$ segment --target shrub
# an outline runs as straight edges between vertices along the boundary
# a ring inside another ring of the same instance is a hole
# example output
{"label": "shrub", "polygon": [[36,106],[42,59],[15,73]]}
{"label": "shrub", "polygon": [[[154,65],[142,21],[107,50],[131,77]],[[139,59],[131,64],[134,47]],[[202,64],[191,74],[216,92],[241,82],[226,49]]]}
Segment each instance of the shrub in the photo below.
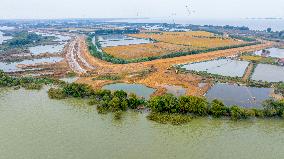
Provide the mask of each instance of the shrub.
{"label": "shrub", "polygon": [[192,96],[180,96],[178,102],[179,109],[181,113],[192,113],[196,115],[203,116],[208,114],[208,105],[207,101],[203,98]]}
{"label": "shrub", "polygon": [[139,99],[135,94],[130,94],[129,98],[128,99],[129,108],[133,109],[137,109],[138,106],[144,104],[145,103],[143,99]]}
{"label": "shrub", "polygon": [[230,109],[230,113],[231,117],[233,120],[246,119],[248,117],[244,109],[237,106],[232,106]]}
{"label": "shrub", "polygon": [[90,86],[83,84],[71,83],[73,84],[68,84],[63,87],[63,91],[67,96],[74,97],[78,97],[82,98],[90,96],[94,94],[93,91]]}
{"label": "shrub", "polygon": [[109,97],[109,99],[112,95],[111,91],[109,90],[96,90],[94,93],[94,97],[98,99],[106,98]]}
{"label": "shrub", "polygon": [[272,99],[270,99],[263,102],[264,111],[264,115],[268,117],[277,116],[281,117],[284,111],[284,102],[282,101],[276,101]]}
{"label": "shrub", "polygon": [[54,99],[64,99],[66,96],[62,89],[59,89],[51,88],[48,90],[48,94],[49,98]]}
{"label": "shrub", "polygon": [[123,99],[127,98],[127,93],[122,90],[118,90],[113,93],[114,97],[118,97],[119,99]]}
{"label": "shrub", "polygon": [[216,99],[214,100],[213,100],[211,104],[211,108],[210,111],[213,117],[219,118],[219,117],[227,115],[228,109],[224,104],[223,102]]}
{"label": "shrub", "polygon": [[255,117],[264,117],[264,111],[262,110],[256,109],[252,109],[250,110],[254,111]]}
{"label": "shrub", "polygon": [[150,99],[149,103],[148,101],[148,106],[153,110],[151,111],[160,112],[173,113],[177,113],[179,112],[178,105],[177,106],[178,101],[176,97],[170,94],[166,94],[166,95],[154,97]]}

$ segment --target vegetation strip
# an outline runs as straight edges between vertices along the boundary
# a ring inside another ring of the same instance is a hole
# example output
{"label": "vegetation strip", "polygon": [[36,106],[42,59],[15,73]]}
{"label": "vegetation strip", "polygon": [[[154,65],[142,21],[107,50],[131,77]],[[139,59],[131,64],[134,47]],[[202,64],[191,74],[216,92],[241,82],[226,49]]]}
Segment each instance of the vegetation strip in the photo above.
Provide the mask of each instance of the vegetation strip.
{"label": "vegetation strip", "polygon": [[48,92],[49,97],[53,99],[63,99],[69,97],[89,99],[89,105],[97,105],[97,109],[99,113],[103,113],[114,112],[115,119],[120,119],[122,114],[121,112],[131,109],[137,110],[146,108],[152,111],[148,116],[148,119],[161,123],[177,125],[186,123],[191,121],[192,118],[196,116],[211,116],[216,118],[225,117],[230,118],[233,120],[245,119],[253,117],[265,117],[269,118],[274,117],[284,117],[284,100],[278,101],[270,99],[263,103],[263,109],[248,109],[237,106],[226,107],[222,101],[214,100],[210,103],[204,98],[192,96],[187,96],[175,97],[174,95],[168,94],[161,96],[152,97],[151,99],[147,101],[139,98],[133,94],[128,95],[125,91],[120,90],[112,92],[108,90],[93,90],[90,86],[83,84],[79,84],[73,83],[69,84],[58,80],[43,78],[28,78],[24,77],[18,78],[9,76],[3,72],[0,72],[0,87],[12,87],[16,88],[23,87],[27,89],[41,89],[42,85],[47,84],[56,84],[58,88],[50,88]]}

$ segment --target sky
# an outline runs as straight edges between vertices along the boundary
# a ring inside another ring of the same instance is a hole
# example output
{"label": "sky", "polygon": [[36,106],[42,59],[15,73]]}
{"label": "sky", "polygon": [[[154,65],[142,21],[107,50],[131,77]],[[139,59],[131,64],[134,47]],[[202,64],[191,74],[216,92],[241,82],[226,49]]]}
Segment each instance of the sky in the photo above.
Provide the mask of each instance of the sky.
{"label": "sky", "polygon": [[0,19],[43,19],[66,18],[125,18],[164,17],[185,18],[183,17],[198,19],[229,19],[253,17],[263,18],[268,17],[280,17],[284,18],[284,0],[0,0]]}

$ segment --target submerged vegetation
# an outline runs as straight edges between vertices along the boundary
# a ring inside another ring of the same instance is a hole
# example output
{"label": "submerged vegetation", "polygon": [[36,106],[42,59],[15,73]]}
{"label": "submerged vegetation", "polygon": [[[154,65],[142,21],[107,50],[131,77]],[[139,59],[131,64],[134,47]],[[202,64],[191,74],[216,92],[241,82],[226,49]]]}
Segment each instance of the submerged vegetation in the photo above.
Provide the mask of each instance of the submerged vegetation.
{"label": "submerged vegetation", "polygon": [[163,124],[169,124],[176,125],[185,124],[191,121],[192,119],[192,117],[188,115],[179,114],[175,114],[163,113],[151,112],[147,117],[147,119]]}

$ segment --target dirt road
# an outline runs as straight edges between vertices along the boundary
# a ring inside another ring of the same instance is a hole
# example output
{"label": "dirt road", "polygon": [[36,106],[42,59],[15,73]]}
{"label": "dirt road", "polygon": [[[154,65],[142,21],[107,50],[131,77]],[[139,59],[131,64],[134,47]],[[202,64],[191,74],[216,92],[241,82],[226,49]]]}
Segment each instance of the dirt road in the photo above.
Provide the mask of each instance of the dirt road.
{"label": "dirt road", "polygon": [[[114,74],[119,75],[124,78],[120,82],[134,83],[138,83],[143,84],[147,86],[155,88],[159,91],[155,92],[159,94],[166,92],[162,85],[179,85],[184,87],[187,91],[187,95],[197,95],[202,96],[210,87],[210,81],[207,86],[200,88],[198,83],[202,82],[202,77],[197,76],[190,74],[177,74],[174,69],[168,69],[173,65],[186,63],[193,62],[197,62],[214,59],[220,57],[232,56],[238,54],[245,52],[249,52],[263,49],[271,46],[274,44],[269,42],[262,44],[252,46],[248,46],[240,48],[236,48],[211,52],[207,53],[178,57],[166,59],[162,59],[151,61],[138,63],[124,64],[114,64],[98,59],[94,57],[89,53],[88,48],[86,44],[84,36],[77,36],[74,40],[70,45],[69,50],[66,57],[70,66],[72,70],[80,74],[85,74],[90,71],[95,76],[83,77],[76,82],[89,84],[95,88],[101,88],[104,84],[114,82],[112,81],[97,81],[91,80],[96,76],[108,74]],[[146,70],[155,70],[141,77],[134,76]]]}

